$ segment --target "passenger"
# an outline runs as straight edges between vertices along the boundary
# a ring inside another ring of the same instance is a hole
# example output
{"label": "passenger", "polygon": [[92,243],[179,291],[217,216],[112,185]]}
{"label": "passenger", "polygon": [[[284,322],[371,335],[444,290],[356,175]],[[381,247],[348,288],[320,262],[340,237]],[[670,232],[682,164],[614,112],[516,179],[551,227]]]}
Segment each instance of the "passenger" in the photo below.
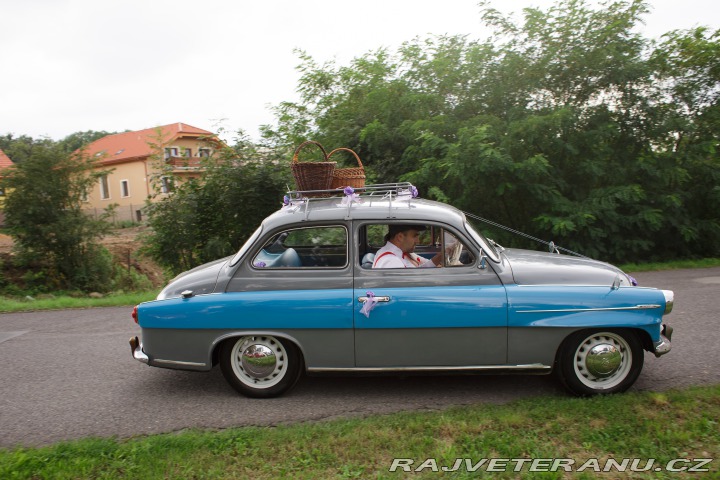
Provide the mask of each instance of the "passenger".
{"label": "passenger", "polygon": [[419,240],[419,232],[426,230],[426,227],[422,225],[389,225],[388,233],[385,237],[386,243],[381,249],[377,251],[372,268],[432,268],[440,265],[442,261],[442,255],[439,253],[430,260],[424,258],[417,255],[413,252]]}

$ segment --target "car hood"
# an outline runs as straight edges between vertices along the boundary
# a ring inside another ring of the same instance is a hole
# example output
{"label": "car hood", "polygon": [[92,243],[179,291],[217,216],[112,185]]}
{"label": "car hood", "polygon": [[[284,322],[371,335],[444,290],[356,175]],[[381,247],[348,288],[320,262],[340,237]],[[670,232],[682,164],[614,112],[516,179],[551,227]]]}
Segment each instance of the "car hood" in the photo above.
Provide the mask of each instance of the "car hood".
{"label": "car hood", "polygon": [[520,285],[564,285],[611,286],[619,275],[620,285],[627,286],[632,285],[632,280],[618,268],[606,263],[590,259],[559,254],[517,249],[506,249],[501,253],[511,268],[515,282]]}
{"label": "car hood", "polygon": [[231,257],[226,257],[199,266],[183,273],[174,278],[160,293],[157,298],[159,300],[168,298],[179,297],[183,291],[188,290],[192,291],[194,295],[212,293],[216,284],[219,273],[223,267]]}

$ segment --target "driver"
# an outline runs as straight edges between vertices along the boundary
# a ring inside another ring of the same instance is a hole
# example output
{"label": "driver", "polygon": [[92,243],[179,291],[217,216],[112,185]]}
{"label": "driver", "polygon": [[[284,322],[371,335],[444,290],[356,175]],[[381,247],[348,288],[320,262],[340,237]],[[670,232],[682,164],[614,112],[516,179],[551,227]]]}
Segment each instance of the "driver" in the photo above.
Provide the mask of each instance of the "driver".
{"label": "driver", "polygon": [[442,261],[442,255],[439,253],[430,260],[424,258],[417,255],[413,252],[419,241],[420,232],[426,230],[425,225],[389,225],[388,232],[385,237],[386,243],[376,254],[372,268],[432,268],[440,265]]}

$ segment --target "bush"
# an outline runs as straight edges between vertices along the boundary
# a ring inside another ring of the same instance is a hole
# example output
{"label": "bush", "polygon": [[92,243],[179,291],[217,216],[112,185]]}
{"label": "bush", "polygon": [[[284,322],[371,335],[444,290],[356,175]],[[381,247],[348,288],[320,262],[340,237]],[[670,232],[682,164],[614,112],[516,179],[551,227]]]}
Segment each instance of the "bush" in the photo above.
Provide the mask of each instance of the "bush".
{"label": "bush", "polygon": [[138,272],[133,268],[127,269],[116,265],[114,273],[113,286],[113,291],[135,292],[152,290],[153,288],[152,282],[148,278],[148,277]]}
{"label": "bush", "polygon": [[60,146],[45,142],[32,146],[26,158],[7,173],[3,181],[7,194],[4,208],[8,233],[13,237],[18,263],[32,269],[23,277],[28,289],[40,291],[61,289],[109,290],[112,278],[112,268],[110,254],[95,242],[108,230],[109,226],[103,219],[97,220],[84,214],[83,203],[89,191],[96,184],[97,176],[106,172],[95,172],[92,165],[76,155],[65,153]]}
{"label": "bush", "polygon": [[286,163],[247,161],[241,164],[233,161],[228,161],[218,165],[210,166],[200,181],[192,180],[178,186],[173,195],[146,206],[151,231],[142,238],[145,245],[143,251],[174,275],[204,263],[233,254],[269,214],[277,210],[281,204],[283,193],[286,189],[290,170]]}

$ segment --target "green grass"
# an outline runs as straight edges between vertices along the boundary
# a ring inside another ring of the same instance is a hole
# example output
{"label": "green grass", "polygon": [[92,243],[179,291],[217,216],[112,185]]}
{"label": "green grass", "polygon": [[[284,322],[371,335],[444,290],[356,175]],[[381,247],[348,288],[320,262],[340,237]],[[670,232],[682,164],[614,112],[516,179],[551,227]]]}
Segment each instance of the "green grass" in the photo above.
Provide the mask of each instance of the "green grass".
{"label": "green grass", "polygon": [[654,271],[678,269],[695,268],[703,268],[716,267],[720,266],[720,258],[705,258],[707,259],[693,260],[682,260],[669,262],[655,263],[644,263],[638,264],[632,263],[617,266],[625,272],[639,272]]}
{"label": "green grass", "polygon": [[135,305],[142,302],[154,299],[157,295],[158,291],[151,291],[149,292],[141,292],[117,294],[108,295],[102,298],[76,297],[61,295],[49,297],[45,296],[41,296],[31,299],[23,297],[0,297],[0,313],[58,309],[121,306]]}
{"label": "green grass", "polygon": [[366,418],[272,427],[251,427],[212,431],[195,430],[123,440],[109,439],[88,439],[38,448],[0,449],[0,479],[69,479],[82,478],[105,479],[234,479],[425,478],[474,478],[490,476],[496,478],[595,478],[598,474],[588,470],[582,473],[550,472],[531,473],[526,466],[521,475],[512,471],[514,463],[504,473],[470,472],[464,467],[456,472],[433,472],[429,467],[417,473],[389,472],[394,457],[412,459],[414,469],[428,459],[434,459],[438,467],[451,466],[457,458],[471,459],[473,463],[485,458],[572,459],[577,466],[596,457],[602,466],[607,459],[639,459],[641,467],[654,458],[656,468],[674,459],[712,458],[709,473],[667,472],[621,473],[615,470],[598,476],[606,478],[720,478],[720,425],[720,385],[661,393],[636,393],[586,399],[563,397],[545,397],[523,400],[504,405],[478,405],[453,408],[439,412],[403,413]]}

